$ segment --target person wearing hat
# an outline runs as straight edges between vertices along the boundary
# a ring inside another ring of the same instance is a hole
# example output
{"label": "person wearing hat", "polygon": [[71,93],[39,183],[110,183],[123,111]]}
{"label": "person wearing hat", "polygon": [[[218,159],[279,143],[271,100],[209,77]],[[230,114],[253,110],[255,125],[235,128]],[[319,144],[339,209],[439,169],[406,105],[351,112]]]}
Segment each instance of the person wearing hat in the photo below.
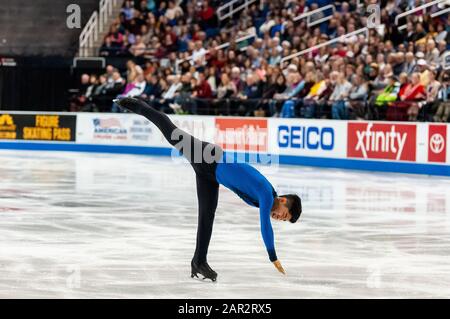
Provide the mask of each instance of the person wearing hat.
{"label": "person wearing hat", "polygon": [[423,52],[419,51],[416,53],[416,57],[419,61],[419,59],[423,59],[425,58],[425,54]]}
{"label": "person wearing hat", "polygon": [[426,60],[424,59],[419,59],[417,63],[417,67],[415,71],[416,72],[420,74],[420,80],[421,84],[425,87],[429,84],[430,75],[429,74],[429,66]]}

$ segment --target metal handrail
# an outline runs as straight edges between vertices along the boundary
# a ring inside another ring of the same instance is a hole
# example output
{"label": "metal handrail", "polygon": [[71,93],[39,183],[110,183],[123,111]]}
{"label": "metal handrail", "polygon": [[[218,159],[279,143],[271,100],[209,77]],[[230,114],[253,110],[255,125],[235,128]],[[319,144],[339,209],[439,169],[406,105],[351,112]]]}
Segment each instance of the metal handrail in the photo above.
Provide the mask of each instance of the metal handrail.
{"label": "metal handrail", "polygon": [[88,47],[93,47],[94,43],[94,41],[97,41],[98,37],[98,13],[96,10],[91,16],[85,27],[80,35],[80,46],[79,55],[82,56],[87,56],[88,54]]}
{"label": "metal handrail", "polygon": [[332,44],[346,39],[353,36],[358,35],[361,33],[365,33],[366,35],[366,39],[368,42],[369,34],[369,29],[366,27],[359,29],[347,34],[340,36],[328,41],[321,43],[317,45],[301,51],[283,58],[280,62],[280,64],[282,64],[287,61],[299,56],[309,53],[315,50]]}
{"label": "metal handrail", "polygon": [[[238,39],[232,42],[235,44],[239,43],[252,38],[256,37],[256,33],[252,33]],[[227,43],[222,44],[214,48],[214,50],[221,50],[226,48],[230,46],[231,44],[231,42],[227,42]],[[177,63],[178,65],[185,62],[186,61],[191,61],[193,60],[193,56],[191,55],[185,59],[180,61]],[[210,51],[211,50],[206,50],[205,53],[205,55],[209,53]]]}
{"label": "metal handrail", "polygon": [[80,40],[79,56],[84,57],[89,55],[89,48],[94,47],[94,43],[98,41],[99,35],[105,31],[108,26],[109,20],[113,13],[113,9],[118,5],[120,0],[100,0],[99,11],[94,11],[85,27],[84,28],[80,36]]}
{"label": "metal handrail", "polygon": [[[233,16],[235,13],[248,8],[248,6],[252,4],[258,0],[244,0],[244,4],[243,2],[239,7],[233,8],[234,4],[235,4],[241,1],[242,0],[231,0],[233,1],[228,2],[217,9],[217,14],[219,18],[219,20],[224,20],[228,18]],[[223,10],[224,12],[226,10],[230,10],[226,13],[222,14]]]}
{"label": "metal handrail", "polygon": [[[297,22],[305,18],[307,18],[307,27],[309,27],[322,23],[331,19],[336,11],[336,7],[334,5],[330,4],[311,11],[306,12],[301,14],[293,19],[294,22]],[[332,10],[332,14],[325,17],[312,22],[311,21],[310,17],[318,13],[324,12],[331,9]]]}
{"label": "metal handrail", "polygon": [[[430,2],[412,9],[407,11],[400,14],[395,17],[395,25],[398,26],[398,30],[400,31],[406,29],[407,25],[406,24],[399,26],[398,25],[399,20],[400,18],[408,16],[422,10],[425,10],[425,12],[427,8],[444,2],[447,2],[447,0],[436,0],[431,2]],[[441,11],[445,11],[447,9],[445,9]]]}

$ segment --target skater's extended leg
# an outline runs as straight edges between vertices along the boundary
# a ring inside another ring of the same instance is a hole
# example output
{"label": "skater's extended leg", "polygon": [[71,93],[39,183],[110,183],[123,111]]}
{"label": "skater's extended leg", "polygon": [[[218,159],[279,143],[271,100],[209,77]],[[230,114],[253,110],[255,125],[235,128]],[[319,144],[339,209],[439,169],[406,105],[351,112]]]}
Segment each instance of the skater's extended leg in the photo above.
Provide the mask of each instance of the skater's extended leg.
{"label": "skater's extended leg", "polygon": [[176,126],[165,113],[158,111],[149,105],[145,101],[135,98],[124,98],[116,101],[116,103],[122,107],[145,117],[157,126],[162,133],[166,139],[172,146],[176,146],[180,139],[174,139],[175,136],[174,131],[179,131],[179,133],[183,134],[182,138],[195,139],[191,135],[183,131]]}
{"label": "skater's extended leg", "polygon": [[198,224],[196,248],[192,263],[192,274],[196,275],[197,272],[201,274],[205,277],[214,280],[216,279],[217,275],[207,264],[207,257],[208,249],[212,233],[214,220],[218,201],[219,185],[217,182],[213,182],[207,179],[197,176],[197,193],[199,210],[198,213]]}
{"label": "skater's extended leg", "polygon": [[[165,113],[159,112],[142,100],[134,98],[125,98],[114,101],[120,106],[145,117],[156,125],[167,141],[179,151],[191,163],[201,164],[205,162],[204,151],[206,147],[210,148],[206,154],[211,155],[207,162],[210,163],[219,161],[222,155],[222,151],[219,146],[204,142],[203,142],[176,126]],[[199,170],[199,168],[194,166],[194,169]]]}

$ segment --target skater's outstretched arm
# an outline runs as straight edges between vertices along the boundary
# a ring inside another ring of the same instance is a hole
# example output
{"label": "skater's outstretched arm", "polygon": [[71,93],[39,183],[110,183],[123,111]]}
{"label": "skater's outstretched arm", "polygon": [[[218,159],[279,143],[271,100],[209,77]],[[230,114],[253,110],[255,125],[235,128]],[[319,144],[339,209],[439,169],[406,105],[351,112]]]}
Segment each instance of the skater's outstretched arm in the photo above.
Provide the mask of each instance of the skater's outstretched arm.
{"label": "skater's outstretched arm", "polygon": [[272,189],[268,188],[266,185],[262,186],[261,193],[260,191],[261,196],[259,200],[260,212],[260,221],[262,237],[266,247],[270,260],[280,273],[286,274],[280,262],[277,257],[275,249],[274,239],[274,235],[272,227],[270,218],[271,214],[271,210],[273,205]]}

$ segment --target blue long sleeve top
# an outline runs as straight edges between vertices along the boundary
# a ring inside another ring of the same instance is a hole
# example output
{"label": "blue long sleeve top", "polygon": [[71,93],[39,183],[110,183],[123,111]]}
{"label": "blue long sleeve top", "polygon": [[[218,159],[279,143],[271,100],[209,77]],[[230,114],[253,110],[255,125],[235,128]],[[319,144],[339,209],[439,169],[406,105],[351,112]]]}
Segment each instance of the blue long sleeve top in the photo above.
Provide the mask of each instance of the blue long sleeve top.
{"label": "blue long sleeve top", "polygon": [[272,262],[277,260],[275,249],[273,231],[270,219],[272,206],[277,195],[273,187],[270,183],[260,172],[250,165],[243,163],[218,163],[216,170],[216,178],[218,183],[226,187],[235,193],[248,204],[255,207],[259,207],[260,213],[260,222],[262,237],[268,253],[269,258]]}

